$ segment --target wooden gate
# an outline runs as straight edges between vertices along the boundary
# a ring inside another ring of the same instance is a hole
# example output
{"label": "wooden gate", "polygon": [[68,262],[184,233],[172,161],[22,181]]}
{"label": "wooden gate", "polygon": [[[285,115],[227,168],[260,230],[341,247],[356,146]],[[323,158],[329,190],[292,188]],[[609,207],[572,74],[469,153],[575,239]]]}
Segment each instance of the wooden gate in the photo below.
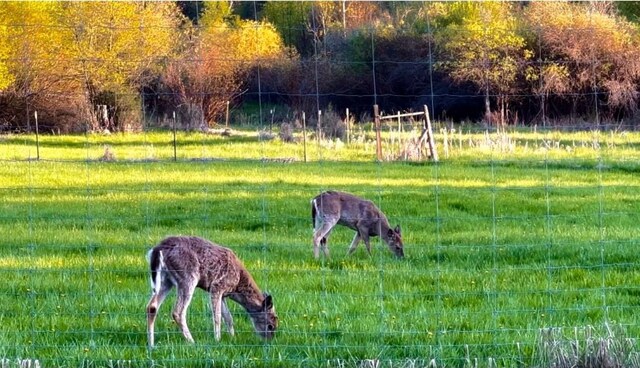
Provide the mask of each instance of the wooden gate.
{"label": "wooden gate", "polygon": [[381,134],[381,121],[388,119],[399,119],[409,117],[424,115],[424,121],[423,128],[417,143],[417,148],[426,148],[427,158],[436,162],[438,161],[438,156],[434,141],[432,127],[427,106],[424,104],[424,111],[420,112],[407,113],[381,116],[379,112],[379,107],[376,103],[374,106],[374,118],[376,133],[376,150],[377,160],[382,161],[383,159],[382,155]]}

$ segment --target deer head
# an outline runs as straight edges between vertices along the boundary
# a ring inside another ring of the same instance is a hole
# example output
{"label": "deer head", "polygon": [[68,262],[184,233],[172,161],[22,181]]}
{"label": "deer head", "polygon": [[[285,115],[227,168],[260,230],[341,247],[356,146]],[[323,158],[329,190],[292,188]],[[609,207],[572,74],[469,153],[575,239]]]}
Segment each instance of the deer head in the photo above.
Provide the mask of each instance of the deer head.
{"label": "deer head", "polygon": [[385,240],[387,243],[390,250],[399,258],[404,258],[403,245],[401,230],[399,225],[393,229],[389,228],[386,235]]}
{"label": "deer head", "polygon": [[273,300],[271,295],[267,293],[263,293],[264,299],[259,310],[253,311],[249,313],[253,323],[256,332],[263,338],[269,340],[273,338],[278,325],[278,320],[273,303]]}

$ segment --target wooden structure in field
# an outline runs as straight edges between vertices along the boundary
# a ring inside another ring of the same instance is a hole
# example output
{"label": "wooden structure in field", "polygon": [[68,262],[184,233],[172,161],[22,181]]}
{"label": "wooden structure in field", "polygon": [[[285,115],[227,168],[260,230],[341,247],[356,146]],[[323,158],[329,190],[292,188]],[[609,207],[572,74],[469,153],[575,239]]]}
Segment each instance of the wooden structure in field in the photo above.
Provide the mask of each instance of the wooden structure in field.
{"label": "wooden structure in field", "polygon": [[424,115],[424,123],[423,128],[417,143],[417,147],[421,149],[426,147],[427,156],[431,161],[438,162],[438,156],[434,140],[432,127],[429,115],[428,107],[424,104],[424,110],[420,112],[407,113],[383,116],[380,115],[377,103],[374,107],[374,120],[376,132],[376,152],[378,161],[382,161],[381,129],[381,121],[388,119],[398,119],[409,117]]}

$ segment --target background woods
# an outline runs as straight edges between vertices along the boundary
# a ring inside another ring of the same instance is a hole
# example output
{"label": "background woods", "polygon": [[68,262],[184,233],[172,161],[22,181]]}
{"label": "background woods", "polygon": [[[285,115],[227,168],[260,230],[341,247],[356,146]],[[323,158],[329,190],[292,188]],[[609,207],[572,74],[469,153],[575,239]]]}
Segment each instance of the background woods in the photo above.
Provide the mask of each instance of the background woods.
{"label": "background woods", "polygon": [[144,127],[166,124],[176,111],[178,123],[186,129],[200,129],[223,121],[229,104],[232,108],[253,102],[275,104],[281,110],[303,112],[331,107],[341,112],[348,107],[356,118],[370,115],[374,102],[390,111],[419,109],[426,104],[441,119],[499,124],[569,124],[587,126],[612,122],[636,125],[640,69],[638,21],[639,8],[635,3],[593,2],[442,2],[353,2],[349,1],[269,2],[0,2],[0,128],[6,131],[33,131],[33,112],[37,110],[41,129],[57,132],[95,130],[138,130]]}

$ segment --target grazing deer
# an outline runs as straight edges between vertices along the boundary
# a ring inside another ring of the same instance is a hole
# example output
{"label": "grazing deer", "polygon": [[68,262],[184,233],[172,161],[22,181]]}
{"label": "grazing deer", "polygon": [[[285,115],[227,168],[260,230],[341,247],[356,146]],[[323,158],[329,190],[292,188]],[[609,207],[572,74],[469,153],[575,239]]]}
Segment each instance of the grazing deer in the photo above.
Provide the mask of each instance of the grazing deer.
{"label": "grazing deer", "polygon": [[356,231],[355,236],[348,250],[348,254],[352,254],[356,249],[360,240],[364,240],[368,253],[371,254],[369,236],[380,236],[387,244],[390,250],[399,258],[404,257],[400,225],[394,229],[390,228],[387,218],[371,201],[363,199],[348,193],[335,191],[326,191],[312,199],[312,218],[314,226],[313,242],[314,246],[314,257],[318,259],[320,248],[328,258],[327,239],[331,231],[336,224],[344,225]]}
{"label": "grazing deer", "polygon": [[234,335],[233,320],[224,299],[228,297],[243,306],[248,313],[256,331],[262,338],[271,339],[274,335],[278,322],[271,295],[261,292],[254,280],[234,253],[230,250],[198,237],[175,236],[166,238],[148,252],[148,256],[153,294],[146,308],[149,348],[154,346],[154,325],[158,309],[174,285],[177,289],[177,297],[172,314],[182,333],[189,342],[194,342],[186,321],[186,313],[196,287],[200,288],[210,293],[215,337],[218,342],[221,337],[221,316],[230,335]]}

